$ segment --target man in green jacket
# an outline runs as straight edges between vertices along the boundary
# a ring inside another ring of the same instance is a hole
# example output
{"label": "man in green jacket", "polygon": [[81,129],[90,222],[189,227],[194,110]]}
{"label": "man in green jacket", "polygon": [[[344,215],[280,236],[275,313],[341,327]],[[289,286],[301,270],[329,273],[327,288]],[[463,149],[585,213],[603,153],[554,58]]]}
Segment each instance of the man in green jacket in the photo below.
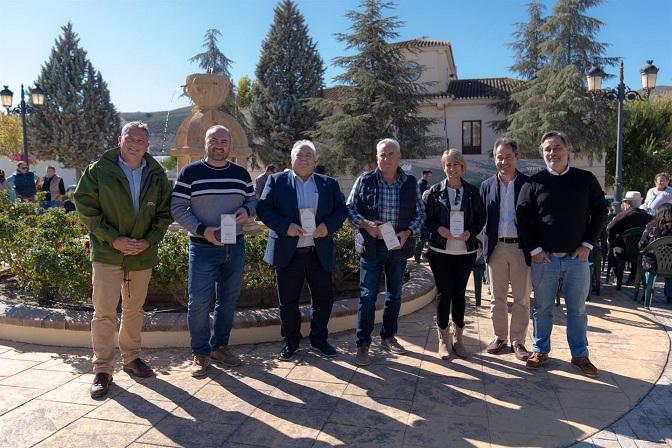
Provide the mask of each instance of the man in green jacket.
{"label": "man in green jacket", "polygon": [[146,297],[152,269],[158,262],[157,244],[162,240],[172,220],[170,213],[171,186],[161,165],[147,153],[149,132],[144,122],[130,122],[123,127],[119,139],[119,147],[105,152],[100,159],[86,169],[75,191],[75,199],[77,211],[90,232],[94,313],[91,325],[94,370],[95,376],[90,392],[93,399],[107,394],[114,369],[114,339],[116,323],[116,309],[121,294],[122,300],[121,324],[119,330],[119,346],[122,356],[124,371],[140,377],[152,376],[153,370],[139,358],[143,320],[143,305]]}

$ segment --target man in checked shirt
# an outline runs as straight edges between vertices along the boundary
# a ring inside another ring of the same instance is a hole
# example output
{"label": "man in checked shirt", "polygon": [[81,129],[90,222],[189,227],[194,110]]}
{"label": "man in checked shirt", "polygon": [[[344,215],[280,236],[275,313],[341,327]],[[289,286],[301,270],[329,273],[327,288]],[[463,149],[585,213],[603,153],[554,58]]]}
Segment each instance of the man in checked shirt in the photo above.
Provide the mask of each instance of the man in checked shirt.
{"label": "man in checked shirt", "polygon": [[[369,348],[374,324],[376,299],[378,294],[381,274],[385,273],[387,295],[385,300],[381,333],[381,348],[395,354],[405,353],[405,348],[396,340],[397,322],[401,304],[402,283],[407,259],[413,255],[415,236],[419,234],[425,218],[425,209],[416,178],[403,172],[399,167],[401,156],[399,143],[395,139],[386,138],[377,143],[377,166],[375,170],[363,173],[356,181],[347,201],[350,222],[358,231],[356,238],[356,247],[360,255],[360,297],[356,332],[358,349],[354,363],[361,366],[370,364]],[[382,237],[382,226],[386,223],[391,224],[400,244],[395,248],[389,249]]]}

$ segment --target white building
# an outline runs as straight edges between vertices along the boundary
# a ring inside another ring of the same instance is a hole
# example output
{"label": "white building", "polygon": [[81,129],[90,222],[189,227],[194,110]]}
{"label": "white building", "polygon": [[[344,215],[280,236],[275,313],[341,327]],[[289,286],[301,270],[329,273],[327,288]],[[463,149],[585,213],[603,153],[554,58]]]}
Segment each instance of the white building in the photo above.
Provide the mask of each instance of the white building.
{"label": "white building", "polygon": [[[502,95],[510,92],[523,81],[511,78],[493,78],[459,79],[451,44],[447,41],[424,39],[416,39],[395,44],[401,47],[406,58],[417,70],[417,82],[426,86],[427,96],[418,109],[421,116],[434,119],[434,123],[430,128],[430,133],[444,142],[442,149],[454,148],[462,151],[469,167],[466,177],[472,182],[479,183],[486,177],[494,173],[495,168],[490,155],[495,141],[500,135],[490,127],[490,123],[505,118],[492,107]],[[434,179],[439,181],[443,176],[438,155],[426,160],[406,160],[403,165],[417,175],[424,169],[431,169],[435,172]],[[575,153],[571,165],[592,171],[604,188],[605,175],[604,156],[601,161],[587,159]],[[522,164],[526,171],[532,173],[544,167],[543,161],[538,159]],[[336,87],[325,91],[325,96],[336,94],[341,87]]]}

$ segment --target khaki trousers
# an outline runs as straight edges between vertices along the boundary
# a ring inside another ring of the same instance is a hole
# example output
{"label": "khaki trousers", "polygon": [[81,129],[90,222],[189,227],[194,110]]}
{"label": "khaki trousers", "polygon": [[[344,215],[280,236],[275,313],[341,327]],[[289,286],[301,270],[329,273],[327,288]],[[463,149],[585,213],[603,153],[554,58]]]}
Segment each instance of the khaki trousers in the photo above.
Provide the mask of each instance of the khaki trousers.
{"label": "khaki trousers", "polygon": [[124,272],[123,267],[96,262],[93,262],[93,293],[92,297],[94,312],[91,326],[94,373],[100,372],[112,374],[114,370],[114,355],[117,305],[122,295],[122,305],[121,322],[118,341],[124,365],[139,357],[141,344],[141,331],[144,319],[143,308],[146,297],[152,269]]}
{"label": "khaki trousers", "polygon": [[[530,268],[526,265],[523,252],[516,244],[498,242],[489,260],[488,268],[491,296],[491,315],[495,336],[502,340],[507,341],[510,333],[512,343],[516,342],[525,343],[530,316],[529,317],[531,286]],[[508,322],[508,301],[509,283],[513,298],[513,303],[511,313],[510,332]]]}

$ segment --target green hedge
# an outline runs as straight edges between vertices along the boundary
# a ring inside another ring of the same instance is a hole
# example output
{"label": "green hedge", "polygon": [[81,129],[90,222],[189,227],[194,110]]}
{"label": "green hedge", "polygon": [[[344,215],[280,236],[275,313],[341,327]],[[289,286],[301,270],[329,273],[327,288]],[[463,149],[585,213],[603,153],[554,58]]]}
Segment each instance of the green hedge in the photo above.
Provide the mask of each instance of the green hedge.
{"label": "green hedge", "polygon": [[[6,264],[20,286],[31,292],[40,302],[69,302],[78,303],[90,301],[91,289],[91,265],[89,259],[89,242],[86,230],[75,213],[66,214],[62,209],[41,210],[38,205],[31,203],[10,203],[5,195],[0,195],[0,253],[0,261]],[[159,263],[153,271],[148,300],[168,297],[178,304],[185,306],[188,277],[188,238],[184,233],[169,231],[159,246]],[[246,262],[241,299],[245,298],[271,306],[277,304],[275,297],[275,274],[272,267],[262,261],[266,245],[267,230],[255,235],[246,237]],[[346,224],[335,236],[337,265],[334,277],[337,292],[347,280],[357,281],[359,259],[353,245],[354,231]]]}

